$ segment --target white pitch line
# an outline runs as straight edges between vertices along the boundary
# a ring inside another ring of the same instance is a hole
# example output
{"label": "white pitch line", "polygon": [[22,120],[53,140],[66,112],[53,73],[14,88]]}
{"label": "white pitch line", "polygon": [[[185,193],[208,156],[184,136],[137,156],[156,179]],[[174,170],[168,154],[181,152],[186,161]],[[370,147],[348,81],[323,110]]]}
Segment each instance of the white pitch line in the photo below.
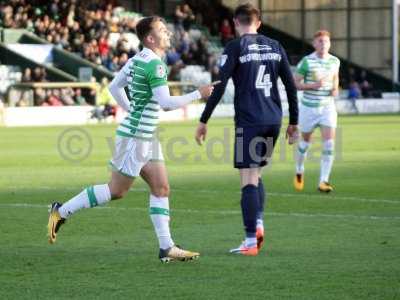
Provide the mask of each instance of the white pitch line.
{"label": "white pitch line", "polygon": [[[382,203],[400,204],[400,200],[384,199],[363,198],[359,197],[341,196],[336,195],[332,194],[327,195],[325,194],[318,194],[296,193],[291,193],[269,192],[267,191],[267,195],[282,197],[295,198],[316,198],[321,199],[321,197],[325,197],[330,200],[346,200],[363,202]],[[221,193],[221,191],[203,190],[196,190],[195,193]],[[174,191],[191,192],[193,190],[181,189],[171,189]],[[240,190],[232,193],[240,194]]]}
{"label": "white pitch line", "polygon": [[[400,199],[396,200],[394,199],[381,199],[369,198],[346,196],[342,196],[334,194],[325,195],[319,194],[295,193],[291,193],[269,192],[267,190],[267,195],[289,198],[316,198],[320,199],[324,197],[329,201],[337,200],[350,201],[370,203],[381,203],[396,204],[400,205]],[[228,191],[212,190],[202,189],[194,191],[197,193],[206,194],[225,194],[227,193],[240,194],[240,191]],[[37,189],[50,190],[57,190],[74,191],[78,192],[80,188],[66,187],[58,187],[42,186]],[[150,191],[146,188],[131,188],[129,192],[145,192]],[[193,192],[193,189],[171,189],[172,192]],[[21,190],[21,187],[12,186],[6,188],[16,190]]]}
{"label": "white pitch line", "polygon": [[[339,214],[318,214],[320,213],[313,214],[290,212],[291,213],[271,212],[265,212],[265,215],[273,216],[288,217],[295,217],[318,218],[332,218],[355,219],[382,220],[400,220],[400,216],[379,216],[361,215]],[[241,214],[240,210],[209,210],[187,209],[171,209],[171,212],[184,213],[204,214],[225,215],[239,215]],[[0,207],[17,208],[38,208],[42,209],[44,208],[49,209],[51,205],[40,204],[18,203],[0,203]],[[149,208],[129,207],[110,207],[104,206],[95,208],[96,209],[117,210],[126,211],[130,210],[147,212]]]}
{"label": "white pitch line", "polygon": [[382,203],[399,204],[400,204],[400,200],[384,199],[363,198],[359,197],[343,196],[339,196],[332,194],[328,195],[324,195],[320,194],[321,195],[312,194],[300,193],[296,193],[290,194],[292,193],[267,192],[267,194],[279,196],[284,197],[291,197],[296,198],[300,197],[305,198],[311,197],[309,198],[319,198],[324,197],[336,199],[341,200],[357,201],[362,202]]}

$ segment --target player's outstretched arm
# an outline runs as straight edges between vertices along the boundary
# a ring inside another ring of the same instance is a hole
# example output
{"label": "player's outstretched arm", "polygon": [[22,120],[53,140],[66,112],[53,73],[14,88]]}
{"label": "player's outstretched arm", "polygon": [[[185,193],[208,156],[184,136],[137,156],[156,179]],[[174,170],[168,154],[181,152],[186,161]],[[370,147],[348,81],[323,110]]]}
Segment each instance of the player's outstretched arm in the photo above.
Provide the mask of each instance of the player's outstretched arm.
{"label": "player's outstretched arm", "polygon": [[214,85],[218,84],[218,81],[207,85],[202,86],[193,92],[180,96],[171,96],[168,86],[164,85],[152,89],[153,94],[153,98],[157,101],[164,110],[172,110],[180,108],[190,103],[195,100],[201,99],[207,99],[211,94],[214,88]]}

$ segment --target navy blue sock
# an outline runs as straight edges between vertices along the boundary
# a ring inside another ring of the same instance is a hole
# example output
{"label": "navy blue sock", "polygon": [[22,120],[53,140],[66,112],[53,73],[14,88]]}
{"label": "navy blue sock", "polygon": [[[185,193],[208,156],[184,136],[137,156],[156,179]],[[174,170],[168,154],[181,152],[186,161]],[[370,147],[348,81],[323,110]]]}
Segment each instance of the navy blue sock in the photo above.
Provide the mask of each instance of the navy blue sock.
{"label": "navy blue sock", "polygon": [[259,207],[259,202],[258,187],[250,184],[243,187],[242,190],[241,204],[243,220],[244,225],[246,234],[246,238],[247,237],[251,238],[256,236],[256,224],[257,214]]}
{"label": "navy blue sock", "polygon": [[266,197],[263,182],[261,178],[259,178],[258,186],[259,200],[259,208],[257,214],[257,219],[262,219],[263,221],[264,207],[265,199]]}

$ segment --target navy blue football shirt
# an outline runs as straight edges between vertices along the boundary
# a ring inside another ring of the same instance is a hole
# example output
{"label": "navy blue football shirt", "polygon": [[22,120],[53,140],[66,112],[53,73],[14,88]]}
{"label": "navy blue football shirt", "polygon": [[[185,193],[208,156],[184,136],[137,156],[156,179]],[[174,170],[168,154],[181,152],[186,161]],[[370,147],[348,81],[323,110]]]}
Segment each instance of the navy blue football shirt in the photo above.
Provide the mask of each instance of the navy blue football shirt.
{"label": "navy blue football shirt", "polygon": [[206,123],[220,100],[225,90],[229,78],[232,77],[235,88],[234,104],[235,112],[235,123],[236,127],[263,125],[277,125],[282,123],[282,109],[280,97],[278,90],[278,78],[280,77],[285,87],[288,99],[289,109],[289,123],[297,126],[298,118],[297,91],[286,53],[278,41],[269,38],[263,35],[257,34],[244,34],[244,35],[228,43],[225,48],[220,60],[220,69],[219,76],[221,83],[215,87],[214,91],[207,101],[206,106],[201,116],[200,121]]}

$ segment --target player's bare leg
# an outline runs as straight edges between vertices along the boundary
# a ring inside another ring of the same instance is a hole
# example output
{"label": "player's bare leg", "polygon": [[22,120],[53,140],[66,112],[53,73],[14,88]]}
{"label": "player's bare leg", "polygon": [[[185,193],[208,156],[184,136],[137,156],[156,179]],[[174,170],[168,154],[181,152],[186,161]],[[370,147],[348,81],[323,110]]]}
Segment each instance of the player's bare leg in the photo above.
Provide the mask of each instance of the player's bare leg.
{"label": "player's bare leg", "polygon": [[190,260],[198,258],[200,254],[196,252],[193,252],[181,249],[180,247],[175,245],[171,237],[169,225],[170,218],[169,213],[169,186],[167,172],[164,162],[160,161],[149,161],[142,169],[140,174],[149,186],[151,191],[150,198],[150,216],[159,242],[160,248],[159,257],[162,262],[167,262],[175,260],[184,261]]}
{"label": "player's bare leg", "polygon": [[239,169],[240,177],[241,188],[242,188],[249,184],[257,186],[258,185],[258,181],[261,174],[261,168],[245,168],[243,169]]}
{"label": "player's bare leg", "polygon": [[78,211],[84,208],[89,208],[105,204],[111,200],[121,199],[129,190],[135,178],[123,175],[115,171],[112,171],[110,182],[106,184],[91,186],[85,189],[80,193],[68,201],[63,204],[56,202],[52,203],[49,216],[48,225],[48,233],[49,243],[53,243],[56,241],[57,233],[61,225],[65,223],[66,219]]}
{"label": "player's bare leg", "polygon": [[321,126],[322,149],[321,160],[320,175],[320,179],[318,189],[319,191],[328,193],[332,191],[333,189],[332,185],[329,182],[329,178],[331,171],[334,159],[334,144],[336,131],[335,128],[325,126]]}
{"label": "player's bare leg", "polygon": [[117,200],[123,198],[128,192],[132,186],[135,178],[134,177],[130,177],[123,175],[116,171],[112,171],[110,183],[109,181],[108,185],[110,189],[111,196],[111,200]]}

